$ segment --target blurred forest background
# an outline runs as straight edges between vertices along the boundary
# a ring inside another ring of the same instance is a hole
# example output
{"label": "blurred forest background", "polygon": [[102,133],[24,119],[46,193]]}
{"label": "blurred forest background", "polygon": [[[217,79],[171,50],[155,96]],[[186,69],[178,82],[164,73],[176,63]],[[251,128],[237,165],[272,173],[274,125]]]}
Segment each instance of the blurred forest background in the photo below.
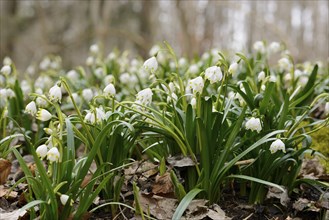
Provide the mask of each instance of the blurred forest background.
{"label": "blurred forest background", "polygon": [[105,55],[115,48],[122,50],[129,50],[146,58],[149,50],[155,43],[160,43],[165,40],[170,43],[178,54],[191,57],[215,47],[220,50],[251,51],[254,40],[284,41],[297,61],[309,60],[314,61],[318,60],[327,61],[329,56],[329,0],[323,0],[270,0],[264,1],[216,0],[153,0],[135,1],[119,0],[0,0],[0,56],[1,60],[6,56],[11,57],[20,70],[25,70],[31,62],[41,60],[44,55],[51,54],[61,55],[64,67],[71,67],[84,63],[88,53],[89,46],[95,42],[104,47]]}

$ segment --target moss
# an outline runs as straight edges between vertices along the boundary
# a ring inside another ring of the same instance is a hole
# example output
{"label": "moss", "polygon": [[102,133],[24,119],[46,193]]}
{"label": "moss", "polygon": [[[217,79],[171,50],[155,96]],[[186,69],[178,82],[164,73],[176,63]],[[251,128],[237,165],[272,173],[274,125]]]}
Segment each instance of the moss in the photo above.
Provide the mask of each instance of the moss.
{"label": "moss", "polygon": [[[312,134],[311,133],[312,141],[312,148],[318,151],[324,155],[328,158],[329,158],[329,127],[324,127],[317,131]],[[328,173],[329,170],[329,161],[327,160],[322,160],[322,162],[325,166]]]}

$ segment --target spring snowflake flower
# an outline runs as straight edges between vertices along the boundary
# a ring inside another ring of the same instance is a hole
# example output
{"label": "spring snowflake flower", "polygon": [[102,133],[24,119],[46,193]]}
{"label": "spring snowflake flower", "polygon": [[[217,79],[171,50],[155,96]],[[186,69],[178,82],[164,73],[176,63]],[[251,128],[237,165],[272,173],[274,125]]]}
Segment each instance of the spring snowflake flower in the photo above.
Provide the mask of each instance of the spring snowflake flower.
{"label": "spring snowflake flower", "polygon": [[57,162],[59,159],[60,158],[60,154],[57,148],[56,147],[52,147],[47,153],[47,159],[51,162]]}
{"label": "spring snowflake flower", "polygon": [[191,90],[192,89],[194,94],[199,93],[201,94],[204,86],[204,82],[202,77],[200,76],[198,77],[197,77],[189,81],[188,86]]}
{"label": "spring snowflake flower", "polygon": [[82,92],[82,97],[86,100],[84,101],[90,102],[94,96],[93,91],[90,89],[84,89]]}
{"label": "spring snowflake flower", "polygon": [[272,154],[278,152],[276,151],[282,150],[285,154],[285,145],[280,139],[276,139],[270,146],[270,150]]}
{"label": "spring snowflake flower", "polygon": [[44,145],[40,145],[36,150],[36,153],[38,157],[43,158],[47,155],[48,150],[47,145],[43,144]]}
{"label": "spring snowflake flower", "polygon": [[167,100],[168,104],[172,99],[174,103],[176,103],[178,99],[177,95],[174,93],[170,93],[172,94],[167,96]]}
{"label": "spring snowflake flower", "polygon": [[255,42],[253,46],[254,50],[260,53],[264,54],[266,51],[265,45],[264,42],[260,41],[256,41],[258,42]]}
{"label": "spring snowflake flower", "polygon": [[326,102],[324,110],[325,114],[325,115],[329,115],[329,102]]}
{"label": "spring snowflake flower", "polygon": [[60,200],[63,206],[65,206],[69,198],[69,196],[65,194],[63,194],[60,196]]}
{"label": "spring snowflake flower", "polygon": [[92,44],[94,45],[91,45],[89,49],[91,53],[95,55],[99,53],[99,48],[97,44]]}
{"label": "spring snowflake flower", "polygon": [[36,118],[39,120],[44,121],[48,121],[52,118],[52,114],[48,111],[44,109],[39,109],[39,110],[36,114]]}
{"label": "spring snowflake flower", "polygon": [[106,119],[106,114],[103,109],[104,108],[96,108],[96,123],[100,123],[102,121]]}
{"label": "spring snowflake flower", "polygon": [[268,49],[269,53],[272,54],[276,53],[280,51],[281,47],[280,43],[276,42],[272,42],[269,46]]}
{"label": "spring snowflake flower", "polygon": [[10,66],[8,65],[6,65],[2,67],[0,71],[2,73],[5,75],[9,75],[10,74],[12,70]]}
{"label": "spring snowflake flower", "polygon": [[41,96],[43,97],[37,97],[36,102],[36,103],[38,107],[43,107],[41,108],[47,107],[48,103],[45,99],[47,98],[43,95]]}
{"label": "spring snowflake flower", "polygon": [[209,80],[211,84],[215,83],[221,80],[223,76],[222,73],[222,72],[220,68],[216,66],[214,66],[207,68],[205,71],[205,78]]}
{"label": "spring snowflake flower", "polygon": [[233,75],[237,72],[238,67],[238,63],[234,62],[229,66],[228,72]]}
{"label": "spring snowflake flower", "polygon": [[86,63],[87,66],[92,66],[95,62],[96,61],[94,57],[90,56],[88,58],[87,56]]}
{"label": "spring snowflake flower", "polygon": [[90,122],[88,123],[94,124],[96,121],[96,117],[94,113],[90,111],[87,111],[87,113],[84,119],[85,122]]}
{"label": "spring snowflake flower", "polygon": [[264,71],[262,71],[258,73],[258,77],[257,77],[259,82],[262,81],[264,81],[266,76]]}
{"label": "spring snowflake flower", "polygon": [[154,56],[150,58],[144,62],[143,67],[146,70],[152,73],[153,73],[157,70],[158,66],[158,63],[155,57]]}
{"label": "spring snowflake flower", "polygon": [[123,84],[128,84],[130,82],[130,78],[131,78],[129,73],[122,73],[119,78],[120,82]]}
{"label": "spring snowflake flower", "polygon": [[192,74],[197,74],[199,72],[199,68],[197,64],[192,64],[189,68],[189,72]]}
{"label": "spring snowflake flower", "polygon": [[155,45],[150,49],[149,54],[151,56],[155,56],[157,54],[159,54],[157,53],[161,50],[160,46],[156,45]]}
{"label": "spring snowflake flower", "polygon": [[25,112],[32,115],[32,116],[36,114],[37,113],[37,109],[36,104],[34,101],[32,101],[26,105]]}
{"label": "spring snowflake flower", "polygon": [[50,88],[49,92],[49,96],[50,100],[54,100],[55,102],[59,101],[57,102],[61,102],[62,96],[62,94],[61,87],[60,87],[56,84],[51,88]]}
{"label": "spring snowflake flower", "polygon": [[78,72],[75,70],[69,70],[71,71],[67,72],[67,77],[70,81],[74,82],[78,80],[79,80],[80,76]]}
{"label": "spring snowflake flower", "polygon": [[278,66],[279,64],[280,71],[290,71],[292,67],[292,65],[289,59],[284,57],[285,58],[281,58],[278,62]]}
{"label": "spring snowflake flower", "polygon": [[148,89],[145,89],[139,92],[138,93],[136,97],[136,102],[139,104],[143,105],[147,105],[151,103],[152,101],[153,92],[152,91],[150,88],[146,88]]}
{"label": "spring snowflake flower", "polygon": [[191,105],[193,109],[196,109],[196,99],[194,96],[191,100]]}
{"label": "spring snowflake flower", "polygon": [[116,92],[116,90],[113,84],[111,83],[109,84],[105,87],[103,91],[105,95],[110,96],[115,96]]}
{"label": "spring snowflake flower", "polygon": [[255,118],[253,117],[251,118],[247,121],[245,126],[247,130],[256,131],[259,133],[262,129],[261,122],[259,118]]}

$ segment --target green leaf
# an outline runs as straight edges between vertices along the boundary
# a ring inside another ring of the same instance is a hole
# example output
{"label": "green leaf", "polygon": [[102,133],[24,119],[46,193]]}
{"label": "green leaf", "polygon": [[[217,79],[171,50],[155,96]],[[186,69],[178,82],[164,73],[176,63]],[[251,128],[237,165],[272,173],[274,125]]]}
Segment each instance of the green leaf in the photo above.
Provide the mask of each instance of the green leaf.
{"label": "green leaf", "polygon": [[230,175],[226,178],[236,178],[243,179],[255,182],[266,185],[277,188],[278,189],[284,192],[285,191],[284,188],[283,188],[277,184],[257,178],[244,175]]}
{"label": "green leaf", "polygon": [[198,194],[203,191],[202,189],[198,189],[196,188],[187,193],[186,195],[179,204],[172,218],[172,220],[182,219],[181,218],[184,212],[188,206],[195,197]]}
{"label": "green leaf", "polygon": [[275,87],[275,83],[274,82],[270,82],[268,86],[266,88],[264,93],[264,97],[262,101],[260,103],[260,114],[265,114],[266,109],[269,105],[270,98],[273,93],[273,91]]}
{"label": "green leaf", "polygon": [[27,210],[37,205],[44,203],[46,203],[45,201],[39,200],[36,200],[32,201],[20,208],[20,210]]}

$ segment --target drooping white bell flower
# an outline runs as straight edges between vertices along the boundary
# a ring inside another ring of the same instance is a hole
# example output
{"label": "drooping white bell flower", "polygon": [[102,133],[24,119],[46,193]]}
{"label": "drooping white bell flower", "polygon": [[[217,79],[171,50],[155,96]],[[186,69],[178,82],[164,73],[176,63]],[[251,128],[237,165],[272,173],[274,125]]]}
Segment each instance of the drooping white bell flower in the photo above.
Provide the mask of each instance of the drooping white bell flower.
{"label": "drooping white bell flower", "polygon": [[198,77],[197,77],[189,81],[188,86],[191,90],[192,89],[194,94],[199,93],[201,94],[204,86],[204,82],[202,77],[200,76]]}
{"label": "drooping white bell flower", "polygon": [[84,89],[82,92],[82,97],[86,100],[84,101],[90,102],[94,96],[93,92],[92,90],[88,88],[89,89]]}
{"label": "drooping white bell flower", "polygon": [[51,162],[57,162],[59,160],[60,156],[60,152],[58,151],[57,147],[52,147],[47,153],[47,159]]}
{"label": "drooping white bell flower", "polygon": [[253,47],[255,51],[260,53],[263,54],[267,51],[266,50],[265,45],[263,41],[256,41],[253,46]]}
{"label": "drooping white bell flower", "polygon": [[94,113],[90,111],[87,111],[87,113],[84,119],[85,122],[88,122],[92,124],[95,124],[96,120],[96,117]]}
{"label": "drooping white bell flower", "polygon": [[197,74],[199,72],[199,68],[197,64],[192,64],[191,66],[190,64],[189,71],[191,74]]}
{"label": "drooping white bell flower", "polygon": [[6,65],[2,67],[0,71],[2,73],[5,75],[9,75],[10,74],[12,70],[10,66],[8,65]]}
{"label": "drooping white bell flower", "polygon": [[147,88],[139,92],[138,93],[136,97],[137,104],[138,103],[142,105],[147,105],[151,103],[152,101],[153,92],[152,91],[150,88]]}
{"label": "drooping white bell flower", "polygon": [[25,112],[32,115],[33,116],[37,113],[37,109],[36,104],[34,101],[32,101],[26,105]]}
{"label": "drooping white bell flower", "polygon": [[49,96],[50,100],[54,100],[55,102],[59,101],[57,102],[61,102],[62,96],[62,94],[61,87],[60,87],[56,84],[51,88],[50,88],[49,92]]}
{"label": "drooping white bell flower", "polygon": [[153,73],[157,70],[158,66],[158,63],[155,57],[154,56],[150,58],[144,62],[143,67],[146,70],[152,73]]}
{"label": "drooping white bell flower", "polygon": [[234,62],[229,66],[228,72],[233,75],[237,72],[238,67],[238,63]]}
{"label": "drooping white bell flower", "polygon": [[[68,195],[64,194],[63,193],[60,197],[60,200],[63,206],[65,206],[67,204],[69,197]],[[71,206],[73,202],[73,201],[71,199],[70,204]]]}
{"label": "drooping white bell flower", "polygon": [[259,133],[262,129],[261,122],[259,118],[256,118],[252,117],[246,122],[245,127],[247,130],[256,131]]}
{"label": "drooping white bell flower", "polygon": [[149,54],[151,56],[155,56],[161,49],[159,45],[155,45],[150,49]]}
{"label": "drooping white bell flower", "polygon": [[94,45],[91,45],[89,49],[91,53],[95,55],[99,53],[99,48],[97,44],[92,44]]}
{"label": "drooping white bell flower", "polygon": [[103,91],[105,95],[110,96],[115,96],[116,92],[116,90],[113,84],[111,83],[109,84],[105,87]]}
{"label": "drooping white bell flower", "polygon": [[276,42],[272,42],[269,46],[268,49],[269,53],[272,54],[276,53],[280,51],[281,47],[280,43]]}
{"label": "drooping white bell flower", "polygon": [[266,80],[265,79],[265,75],[266,76],[264,71],[262,71],[258,73],[258,77],[257,77],[259,82],[262,81]]}
{"label": "drooping white bell flower", "polygon": [[279,64],[280,71],[290,71],[292,67],[292,64],[288,58],[284,57],[282,58],[278,61],[278,66]]}
{"label": "drooping white bell flower", "polygon": [[73,82],[77,81],[78,79],[79,81],[80,76],[78,72],[75,70],[70,70],[67,74],[67,78]]}
{"label": "drooping white bell flower", "polygon": [[44,121],[48,121],[52,118],[52,114],[48,111],[44,109],[39,109],[39,110],[36,114],[36,118],[39,120]]}
{"label": "drooping white bell flower", "polygon": [[205,78],[209,80],[211,84],[215,83],[221,80],[223,76],[222,73],[221,69],[217,66],[213,66],[208,68],[205,70]]}
{"label": "drooping white bell flower", "polygon": [[270,146],[270,150],[272,154],[278,152],[276,151],[282,150],[285,154],[285,145],[280,139],[276,139]]}
{"label": "drooping white bell flower", "polygon": [[48,150],[47,145],[43,144],[41,145],[36,149],[36,153],[38,157],[43,158],[47,155]]}
{"label": "drooping white bell flower", "polygon": [[103,109],[104,108],[99,107],[101,108],[96,108],[96,123],[99,123],[106,119],[106,114]]}
{"label": "drooping white bell flower", "polygon": [[37,106],[42,108],[47,107],[48,103],[46,100],[46,98],[43,94],[41,98],[40,95],[38,98],[37,96],[36,102]]}

